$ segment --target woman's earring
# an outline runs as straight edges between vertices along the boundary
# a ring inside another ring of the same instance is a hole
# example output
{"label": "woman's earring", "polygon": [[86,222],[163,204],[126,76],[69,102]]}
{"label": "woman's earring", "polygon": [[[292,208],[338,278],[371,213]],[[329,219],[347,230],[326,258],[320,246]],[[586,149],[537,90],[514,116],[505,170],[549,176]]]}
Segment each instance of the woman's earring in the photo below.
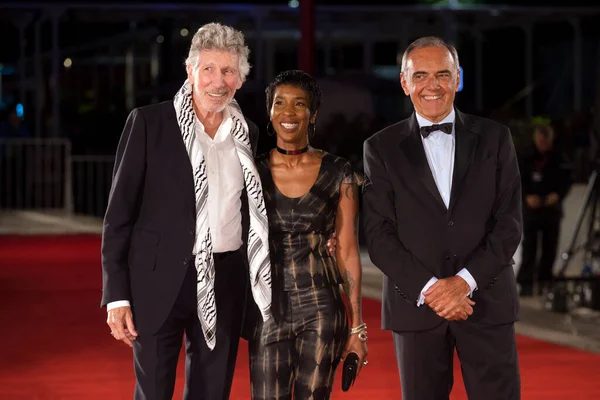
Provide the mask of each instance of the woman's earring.
{"label": "woman's earring", "polygon": [[270,120],[267,125],[267,134],[270,136],[274,136],[273,128]]}
{"label": "woman's earring", "polygon": [[314,138],[316,131],[316,123],[310,123],[308,128],[309,138],[312,139]]}

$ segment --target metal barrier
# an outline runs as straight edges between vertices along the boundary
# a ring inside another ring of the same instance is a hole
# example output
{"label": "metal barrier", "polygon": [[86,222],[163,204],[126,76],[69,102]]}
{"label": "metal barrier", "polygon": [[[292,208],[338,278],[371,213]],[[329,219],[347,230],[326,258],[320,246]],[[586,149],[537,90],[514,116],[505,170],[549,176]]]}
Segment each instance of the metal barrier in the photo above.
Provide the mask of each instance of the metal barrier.
{"label": "metal barrier", "polygon": [[19,210],[61,210],[69,214],[73,212],[71,181],[71,142],[66,139],[34,139],[0,139],[0,209]]}
{"label": "metal barrier", "polygon": [[71,153],[71,142],[67,139],[0,139],[0,210],[18,210],[59,211],[65,215],[82,215],[102,217],[105,211],[111,184],[114,156],[78,155],[74,157]]}
{"label": "metal barrier", "polygon": [[77,214],[99,217],[103,217],[106,209],[112,180],[112,175],[114,160],[113,156],[80,155],[82,156],[71,156],[72,172],[72,187],[74,211]]}

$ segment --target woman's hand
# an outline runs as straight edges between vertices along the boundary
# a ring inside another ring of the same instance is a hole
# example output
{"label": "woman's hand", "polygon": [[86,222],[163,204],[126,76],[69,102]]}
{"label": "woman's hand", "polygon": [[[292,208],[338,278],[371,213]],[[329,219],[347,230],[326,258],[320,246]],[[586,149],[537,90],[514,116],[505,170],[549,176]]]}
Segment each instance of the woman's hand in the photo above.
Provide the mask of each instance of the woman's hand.
{"label": "woman's hand", "polygon": [[358,356],[358,362],[357,377],[360,372],[362,367],[365,365],[366,359],[368,352],[366,341],[362,342],[357,334],[351,334],[348,338],[342,361],[346,358],[347,354],[351,352],[355,352]]}

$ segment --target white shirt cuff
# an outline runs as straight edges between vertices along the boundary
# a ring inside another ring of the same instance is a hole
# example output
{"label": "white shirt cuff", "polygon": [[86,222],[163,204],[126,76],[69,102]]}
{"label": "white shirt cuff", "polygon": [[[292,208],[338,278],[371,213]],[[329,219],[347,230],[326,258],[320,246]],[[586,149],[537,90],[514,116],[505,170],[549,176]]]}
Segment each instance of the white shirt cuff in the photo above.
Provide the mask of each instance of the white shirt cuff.
{"label": "white shirt cuff", "polygon": [[456,275],[459,276],[465,280],[468,284],[470,288],[470,289],[469,293],[467,295],[472,298],[473,292],[477,290],[477,284],[475,280],[468,270],[466,268],[462,268]]}
{"label": "white shirt cuff", "polygon": [[107,312],[115,308],[127,306],[131,307],[130,306],[130,302],[127,300],[123,300],[119,301],[109,302],[107,305]]}
{"label": "white shirt cuff", "polygon": [[422,290],[419,298],[417,304],[418,307],[424,304],[425,298],[426,297],[422,294],[425,292],[435,283],[439,280],[435,277],[432,277],[425,285]]}

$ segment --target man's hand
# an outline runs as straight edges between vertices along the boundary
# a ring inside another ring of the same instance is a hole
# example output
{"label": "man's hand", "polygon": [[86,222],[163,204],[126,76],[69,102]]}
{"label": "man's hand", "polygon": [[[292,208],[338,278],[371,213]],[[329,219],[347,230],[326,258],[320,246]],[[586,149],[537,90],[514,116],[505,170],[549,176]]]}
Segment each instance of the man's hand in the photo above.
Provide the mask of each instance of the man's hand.
{"label": "man's hand", "polygon": [[108,311],[107,319],[107,323],[111,329],[111,333],[116,340],[122,341],[131,347],[134,346],[132,342],[136,340],[138,334],[134,327],[131,309],[128,305],[124,307],[118,307]]}
{"label": "man's hand", "polygon": [[527,195],[525,198],[526,203],[528,207],[532,209],[536,209],[540,207],[542,203],[540,197],[536,195]]}
{"label": "man's hand", "polygon": [[548,206],[552,206],[558,203],[559,199],[559,197],[557,193],[553,192],[547,195],[545,199],[545,205]]}
{"label": "man's hand", "polygon": [[461,276],[452,276],[454,277],[444,278],[439,280],[423,293],[425,297],[425,303],[441,317],[450,320],[457,320],[466,319],[473,311],[472,306],[476,303],[466,296],[471,289],[466,281]]}
{"label": "man's hand", "polygon": [[337,239],[336,232],[333,232],[330,238],[328,239],[327,244],[328,251],[330,256],[334,258],[335,258],[335,254],[337,242]]}
{"label": "man's hand", "polygon": [[[475,304],[470,298],[465,296],[464,300],[462,305],[455,309],[453,313],[449,314],[444,318],[449,321],[467,320],[469,316],[473,314],[473,305]],[[441,318],[443,316],[438,314]]]}

